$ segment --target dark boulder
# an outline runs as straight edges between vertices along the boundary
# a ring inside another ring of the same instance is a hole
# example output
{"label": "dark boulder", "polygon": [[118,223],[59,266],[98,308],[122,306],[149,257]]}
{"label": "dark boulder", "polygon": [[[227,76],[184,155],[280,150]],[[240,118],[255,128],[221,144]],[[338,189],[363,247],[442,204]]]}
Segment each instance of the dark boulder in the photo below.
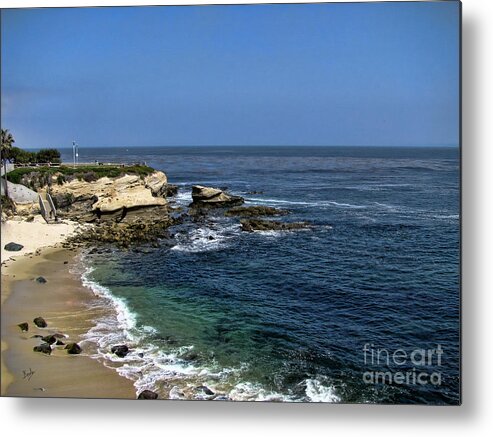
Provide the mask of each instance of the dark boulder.
{"label": "dark boulder", "polygon": [[4,246],[4,249],[8,251],[18,251],[22,250],[24,246],[20,244],[14,242],[10,242]]}
{"label": "dark boulder", "polygon": [[22,322],[24,323],[21,323],[17,325],[21,330],[23,332],[27,332],[29,330],[29,326],[27,322]]}
{"label": "dark boulder", "polygon": [[189,351],[181,355],[180,358],[184,360],[190,361],[194,361],[198,359],[199,358],[199,354],[195,351],[193,350],[189,350]]}
{"label": "dark boulder", "polygon": [[43,341],[51,345],[57,342],[57,337],[56,339],[55,335],[48,335],[43,337],[42,336],[42,341]]}
{"label": "dark boulder", "polygon": [[209,396],[211,396],[215,394],[213,391],[206,386],[204,385],[196,387],[196,390],[201,391],[206,395]]}
{"label": "dark boulder", "polygon": [[286,223],[277,221],[254,219],[244,219],[240,221],[242,230],[247,232],[262,231],[268,231],[272,230],[277,231],[284,231],[301,229],[308,228],[311,226],[309,223],[304,222],[300,222]]}
{"label": "dark boulder", "polygon": [[50,355],[52,351],[50,344],[46,343],[42,343],[42,344],[33,348],[33,351],[38,352],[39,352]]}
{"label": "dark boulder", "polygon": [[64,349],[66,349],[68,354],[79,354],[82,352],[82,348],[76,343],[70,343],[66,345]]}
{"label": "dark boulder", "polygon": [[41,317],[36,317],[33,321],[33,322],[37,327],[42,328],[46,328],[48,326],[45,320]]}
{"label": "dark boulder", "polygon": [[158,394],[152,391],[148,390],[144,390],[138,395],[137,399],[142,400],[153,400],[158,398]]}
{"label": "dark boulder", "polygon": [[234,207],[230,209],[225,212],[225,216],[237,216],[246,217],[269,216],[276,216],[285,215],[289,213],[287,210],[279,209],[267,206],[256,205],[254,206],[240,206]]}
{"label": "dark boulder", "polygon": [[116,345],[111,348],[111,352],[118,356],[118,357],[123,358],[129,353],[129,348],[125,345]]}
{"label": "dark boulder", "polygon": [[175,196],[178,192],[179,188],[177,185],[168,184],[166,188],[166,197],[171,197]]}
{"label": "dark boulder", "polygon": [[47,281],[44,277],[40,276],[36,278],[36,282],[41,284],[45,284]]}
{"label": "dark boulder", "polygon": [[65,345],[65,343],[58,339],[55,344],[58,346]]}
{"label": "dark boulder", "polygon": [[52,344],[56,343],[57,340],[56,339],[53,335],[49,335],[42,337],[42,341],[43,341],[51,345]]}

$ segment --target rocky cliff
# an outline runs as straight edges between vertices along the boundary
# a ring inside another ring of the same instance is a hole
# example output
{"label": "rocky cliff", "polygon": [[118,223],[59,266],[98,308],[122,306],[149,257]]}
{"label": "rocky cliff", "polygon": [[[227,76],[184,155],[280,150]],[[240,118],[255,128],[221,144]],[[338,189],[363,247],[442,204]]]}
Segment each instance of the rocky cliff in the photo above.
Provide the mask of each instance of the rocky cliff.
{"label": "rocky cliff", "polygon": [[91,182],[77,179],[60,184],[52,185],[50,191],[55,203],[61,215],[82,221],[90,222],[107,218],[122,219],[130,212],[135,212],[141,209],[157,208],[161,209],[167,205],[166,195],[168,182],[166,176],[163,172],[157,171],[145,177],[137,175],[124,175],[116,178],[104,177]]}

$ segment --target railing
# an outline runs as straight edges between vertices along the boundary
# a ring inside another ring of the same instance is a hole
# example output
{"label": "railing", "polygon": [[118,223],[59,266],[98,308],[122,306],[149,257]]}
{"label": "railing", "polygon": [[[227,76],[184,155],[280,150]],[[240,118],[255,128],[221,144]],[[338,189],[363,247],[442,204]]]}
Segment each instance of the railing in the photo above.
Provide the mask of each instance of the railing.
{"label": "railing", "polygon": [[57,217],[56,210],[54,203],[49,193],[38,193],[38,200],[41,214],[47,223],[51,223],[52,222],[57,221]]}

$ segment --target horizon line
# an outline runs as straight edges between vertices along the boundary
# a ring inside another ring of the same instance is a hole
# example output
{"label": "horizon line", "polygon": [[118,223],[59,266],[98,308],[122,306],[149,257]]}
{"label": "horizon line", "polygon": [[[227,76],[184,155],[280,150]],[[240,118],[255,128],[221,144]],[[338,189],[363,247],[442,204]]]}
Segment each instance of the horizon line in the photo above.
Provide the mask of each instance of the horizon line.
{"label": "horizon line", "polygon": [[[116,145],[108,146],[104,145],[100,146],[85,146],[77,143],[79,149],[116,148],[155,148],[178,147],[346,147],[350,148],[363,147],[405,148],[431,148],[435,147],[460,148],[461,144],[445,144],[411,145],[391,145],[387,144],[383,145],[367,144],[345,145],[334,145],[328,144],[324,145],[310,144],[299,145],[291,144],[234,144],[230,145],[226,144],[210,144],[166,145],[138,145]],[[71,149],[73,145],[61,146],[46,145],[48,146],[24,146],[19,148],[22,148],[32,150],[46,148]]]}

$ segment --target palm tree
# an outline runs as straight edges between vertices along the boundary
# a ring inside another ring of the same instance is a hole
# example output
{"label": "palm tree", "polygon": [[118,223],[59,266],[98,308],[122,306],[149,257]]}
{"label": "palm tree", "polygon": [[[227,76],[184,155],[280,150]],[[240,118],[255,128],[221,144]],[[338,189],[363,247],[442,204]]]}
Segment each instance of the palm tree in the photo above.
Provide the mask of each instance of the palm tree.
{"label": "palm tree", "polygon": [[11,133],[6,129],[1,129],[1,158],[3,165],[4,169],[5,189],[5,194],[8,198],[7,174],[6,169],[7,160],[10,158],[11,153],[12,145],[15,141],[15,140]]}

